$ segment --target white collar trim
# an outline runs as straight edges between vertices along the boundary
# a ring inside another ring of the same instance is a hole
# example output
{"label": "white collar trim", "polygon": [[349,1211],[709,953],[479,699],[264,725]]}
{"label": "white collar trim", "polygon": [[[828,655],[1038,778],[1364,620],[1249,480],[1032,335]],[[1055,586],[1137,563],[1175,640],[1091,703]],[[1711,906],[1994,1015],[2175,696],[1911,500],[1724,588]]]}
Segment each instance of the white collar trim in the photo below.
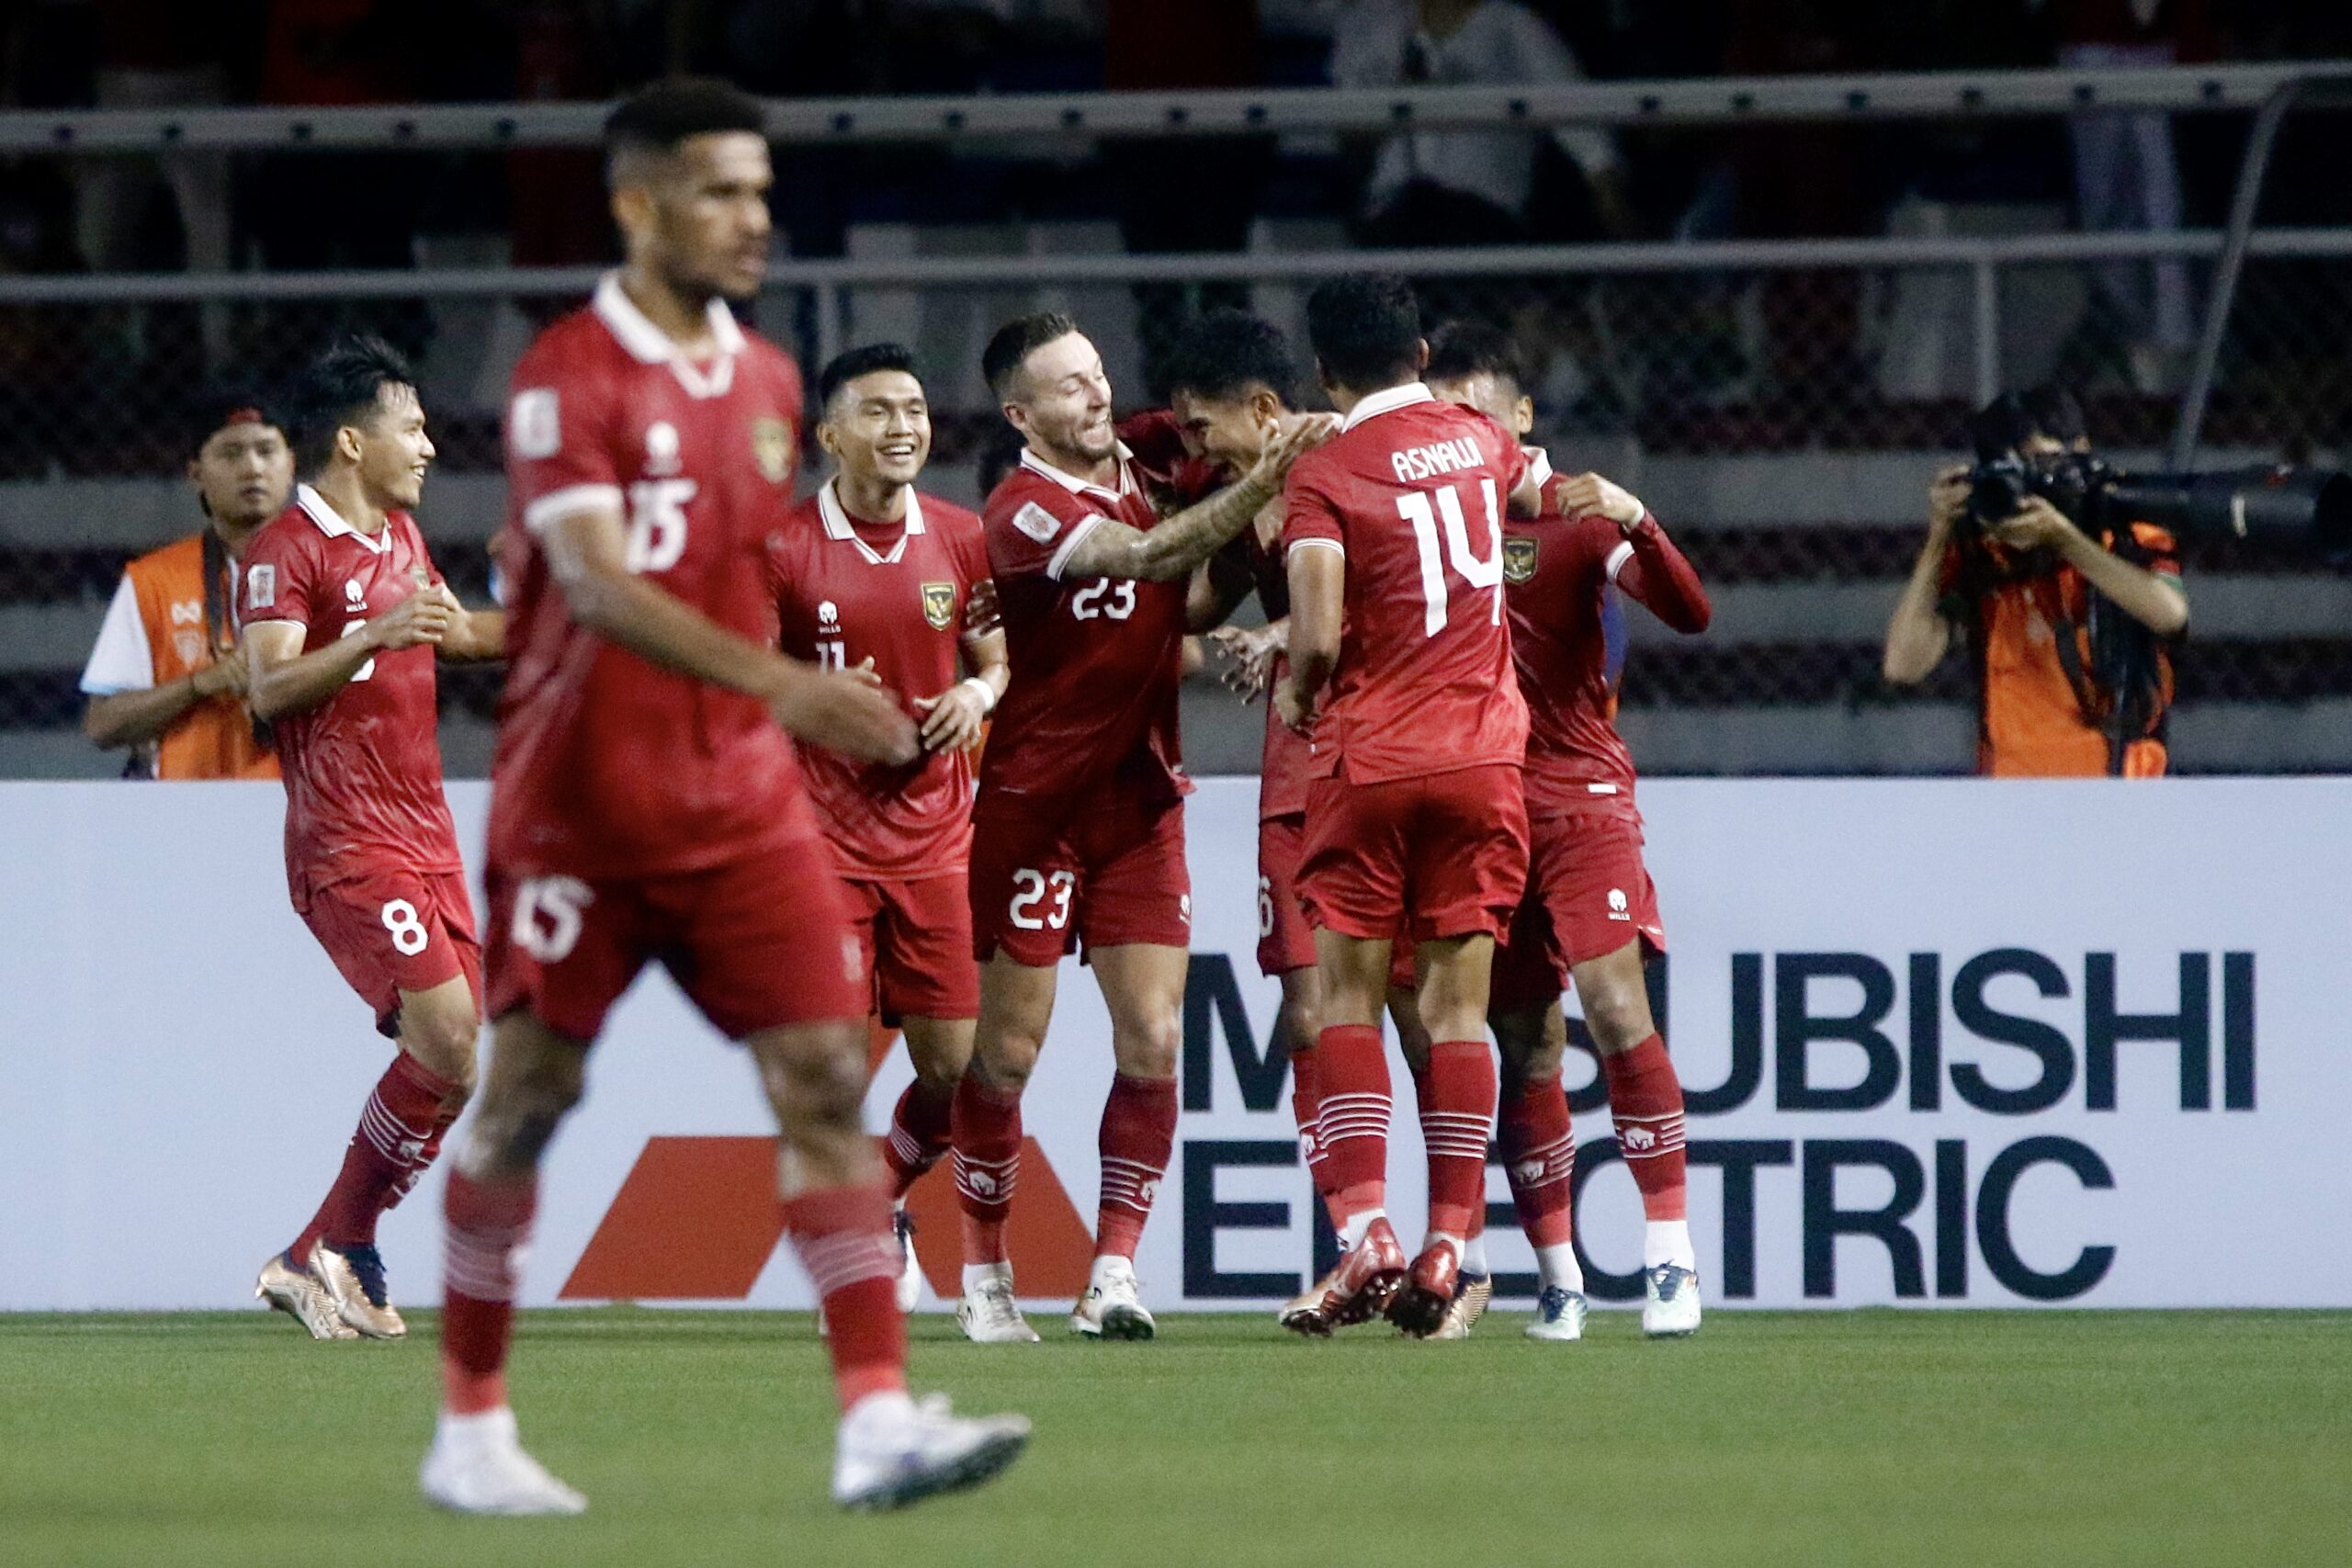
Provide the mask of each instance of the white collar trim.
{"label": "white collar trim", "polygon": [[699,400],[724,396],[731,387],[736,359],[747,340],[725,302],[714,297],[707,306],[707,323],[719,352],[707,371],[686,356],[676,343],[639,310],[621,288],[618,270],[603,276],[594,294],[594,310],[600,320],[633,357],[647,365],[668,364],[690,395]]}
{"label": "white collar trim", "polygon": [[1406,407],[1436,400],[1425,383],[1417,381],[1383,389],[1361,399],[1343,420],[1340,430],[1346,432],[1373,418]]}
{"label": "white collar trim", "polygon": [[1115,491],[1097,485],[1065,471],[1037,457],[1033,450],[1023,447],[1019,466],[1049,479],[1072,493],[1098,498],[1114,506],[1126,496],[1136,493],[1129,465],[1133,456],[1132,450],[1123,440],[1115,444],[1115,456],[1118,463],[1119,483]]}
{"label": "white collar trim", "polygon": [[322,534],[330,537],[348,536],[373,553],[381,554],[390,549],[390,519],[378,536],[372,536],[358,530],[344,518],[310,484],[298,484],[296,494],[297,504]]}
{"label": "white collar trim", "polygon": [[855,530],[852,520],[839,499],[834,479],[828,479],[818,494],[819,511],[828,539],[853,543],[870,565],[895,565],[903,558],[908,539],[925,533],[919,493],[909,486],[904,530],[887,554],[876,552]]}

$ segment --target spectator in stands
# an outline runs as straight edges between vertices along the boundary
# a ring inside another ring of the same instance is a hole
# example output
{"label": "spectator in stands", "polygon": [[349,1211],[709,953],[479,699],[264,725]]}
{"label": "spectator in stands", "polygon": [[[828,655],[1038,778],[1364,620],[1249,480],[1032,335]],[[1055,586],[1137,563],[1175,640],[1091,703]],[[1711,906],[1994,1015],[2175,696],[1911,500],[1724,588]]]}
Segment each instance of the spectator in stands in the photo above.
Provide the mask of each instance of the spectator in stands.
{"label": "spectator in stands", "polygon": [[[1551,28],[1518,0],[1360,0],[1337,21],[1331,72],[1334,85],[1345,88],[1467,85],[1550,85],[1580,80],[1578,62]],[[1368,245],[1396,246],[1510,243],[1532,238],[1530,203],[1536,187],[1542,132],[1523,130],[1398,131],[1379,146],[1366,189],[1358,239]],[[1600,229],[1622,236],[1634,228],[1622,181],[1618,146],[1611,132],[1589,126],[1555,128],[1549,140],[1582,171]]]}
{"label": "spectator in stands", "polygon": [[238,561],[252,536],[286,506],[294,476],[290,450],[280,426],[249,397],[228,391],[205,400],[187,471],[209,522],[206,528],[130,562],[122,576],[81,682],[88,698],[84,732],[100,748],[133,750],[127,776],[175,780],[277,777],[277,760],[262,746],[242,701],[247,680],[231,618]]}
{"label": "spectator in stands", "polygon": [[[1978,773],[1990,776],[2154,776],[2166,769],[2165,724],[2173,690],[2170,643],[2186,630],[2188,610],[2171,535],[2142,521],[2115,528],[2086,528],[2040,494],[2028,493],[2007,515],[1985,515],[1996,487],[1974,482],[1965,466],[1944,470],[1930,488],[1928,536],[1889,626],[1883,668],[1887,681],[1907,686],[1923,682],[1944,658],[1955,628],[1965,634],[1975,668],[1979,717]],[[2016,458],[2043,473],[2090,449],[2079,406],[2061,389],[1999,397],[1973,418],[1970,431],[1981,461]]]}

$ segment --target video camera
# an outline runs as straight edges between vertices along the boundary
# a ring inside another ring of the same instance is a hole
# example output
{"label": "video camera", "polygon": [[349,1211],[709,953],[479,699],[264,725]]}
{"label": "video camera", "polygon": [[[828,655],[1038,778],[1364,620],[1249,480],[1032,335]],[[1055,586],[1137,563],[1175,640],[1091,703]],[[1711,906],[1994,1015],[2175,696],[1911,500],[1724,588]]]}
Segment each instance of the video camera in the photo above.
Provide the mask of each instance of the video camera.
{"label": "video camera", "polygon": [[2207,474],[2131,474],[2093,455],[2075,451],[2031,458],[2010,452],[1981,459],[1971,468],[1967,516],[1980,528],[2015,515],[2029,496],[2041,496],[2081,527],[2119,532],[2132,522],[2144,522],[2183,536],[2221,536],[2286,542],[2335,561],[2352,558],[2352,475],[2335,471],[2263,466]]}

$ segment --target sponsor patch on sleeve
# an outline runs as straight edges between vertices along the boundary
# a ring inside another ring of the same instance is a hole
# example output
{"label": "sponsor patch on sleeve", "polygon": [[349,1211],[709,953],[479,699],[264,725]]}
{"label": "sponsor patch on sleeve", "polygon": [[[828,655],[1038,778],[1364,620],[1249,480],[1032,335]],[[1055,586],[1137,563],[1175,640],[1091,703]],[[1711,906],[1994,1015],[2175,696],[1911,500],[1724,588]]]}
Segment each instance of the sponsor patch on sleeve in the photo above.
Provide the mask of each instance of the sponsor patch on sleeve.
{"label": "sponsor patch on sleeve", "polygon": [[1036,502],[1023,503],[1012,520],[1016,529],[1040,545],[1051,543],[1062,530],[1061,521]]}
{"label": "sponsor patch on sleeve", "polygon": [[266,562],[254,564],[247,572],[247,608],[255,610],[274,607],[276,585],[274,564]]}
{"label": "sponsor patch on sleeve", "polygon": [[510,412],[509,438],[515,456],[527,459],[541,459],[554,456],[560,449],[561,438],[559,396],[555,389],[527,389],[514,395]]}

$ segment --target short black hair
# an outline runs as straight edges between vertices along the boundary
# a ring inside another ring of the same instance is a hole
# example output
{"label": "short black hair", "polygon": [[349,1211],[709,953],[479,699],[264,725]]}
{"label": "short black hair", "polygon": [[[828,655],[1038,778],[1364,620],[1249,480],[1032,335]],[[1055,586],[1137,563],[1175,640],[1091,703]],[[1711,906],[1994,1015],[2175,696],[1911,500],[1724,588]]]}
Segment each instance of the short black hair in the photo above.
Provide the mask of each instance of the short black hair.
{"label": "short black hair", "polygon": [[335,434],[340,429],[363,423],[379,408],[385,388],[415,386],[414,375],[405,357],[380,338],[356,334],[334,344],[297,378],[290,395],[291,437],[299,466],[304,473],[315,473],[324,467],[332,455]]}
{"label": "short black hair", "polygon": [[735,132],[764,133],[766,115],[762,101],[728,82],[709,77],[676,76],[654,82],[621,101],[604,120],[604,139],[608,160],[632,153],[668,154],[687,140],[699,135]]}
{"label": "short black hair", "polygon": [[891,341],[854,347],[837,355],[823,367],[817,379],[818,407],[820,412],[829,408],[836,394],[850,381],[877,372],[897,371],[919,378],[911,351],[904,345]]}
{"label": "short black hair", "polygon": [[2031,437],[2045,436],[2070,446],[2086,437],[2086,427],[2080,404],[2069,390],[2054,383],[2046,383],[2021,392],[2003,392],[1971,417],[1968,425],[1968,437],[1979,459],[1989,460],[2017,451]]}
{"label": "short black hair", "polygon": [[1080,330],[1074,320],[1063,312],[1045,311],[1024,315],[1005,322],[993,333],[985,347],[982,359],[983,375],[991,393],[1001,400],[1007,400],[1012,379],[1034,351]]}
{"label": "short black hair", "polygon": [[1358,389],[1376,389],[1408,379],[1418,372],[1422,321],[1414,291],[1407,280],[1390,274],[1337,277],[1317,285],[1308,297],[1306,310],[1310,344],[1327,378],[1334,384]]}
{"label": "short black hair", "polygon": [[1484,373],[1505,382],[1521,393],[1527,392],[1531,378],[1526,356],[1511,335],[1495,324],[1476,319],[1458,319],[1442,323],[1430,336],[1430,359],[1423,375],[1430,381],[1458,382]]}
{"label": "short black hair", "polygon": [[260,386],[237,379],[224,379],[206,385],[188,404],[184,430],[185,450],[190,458],[199,456],[213,435],[233,424],[254,423],[277,429],[283,434],[286,425],[277,400]]}
{"label": "short black hair", "polygon": [[1162,377],[1170,396],[1182,392],[1218,401],[1235,400],[1262,384],[1287,408],[1296,407],[1296,367],[1284,333],[1273,324],[1238,309],[1220,308],[1205,312],[1184,324],[1167,352]]}

